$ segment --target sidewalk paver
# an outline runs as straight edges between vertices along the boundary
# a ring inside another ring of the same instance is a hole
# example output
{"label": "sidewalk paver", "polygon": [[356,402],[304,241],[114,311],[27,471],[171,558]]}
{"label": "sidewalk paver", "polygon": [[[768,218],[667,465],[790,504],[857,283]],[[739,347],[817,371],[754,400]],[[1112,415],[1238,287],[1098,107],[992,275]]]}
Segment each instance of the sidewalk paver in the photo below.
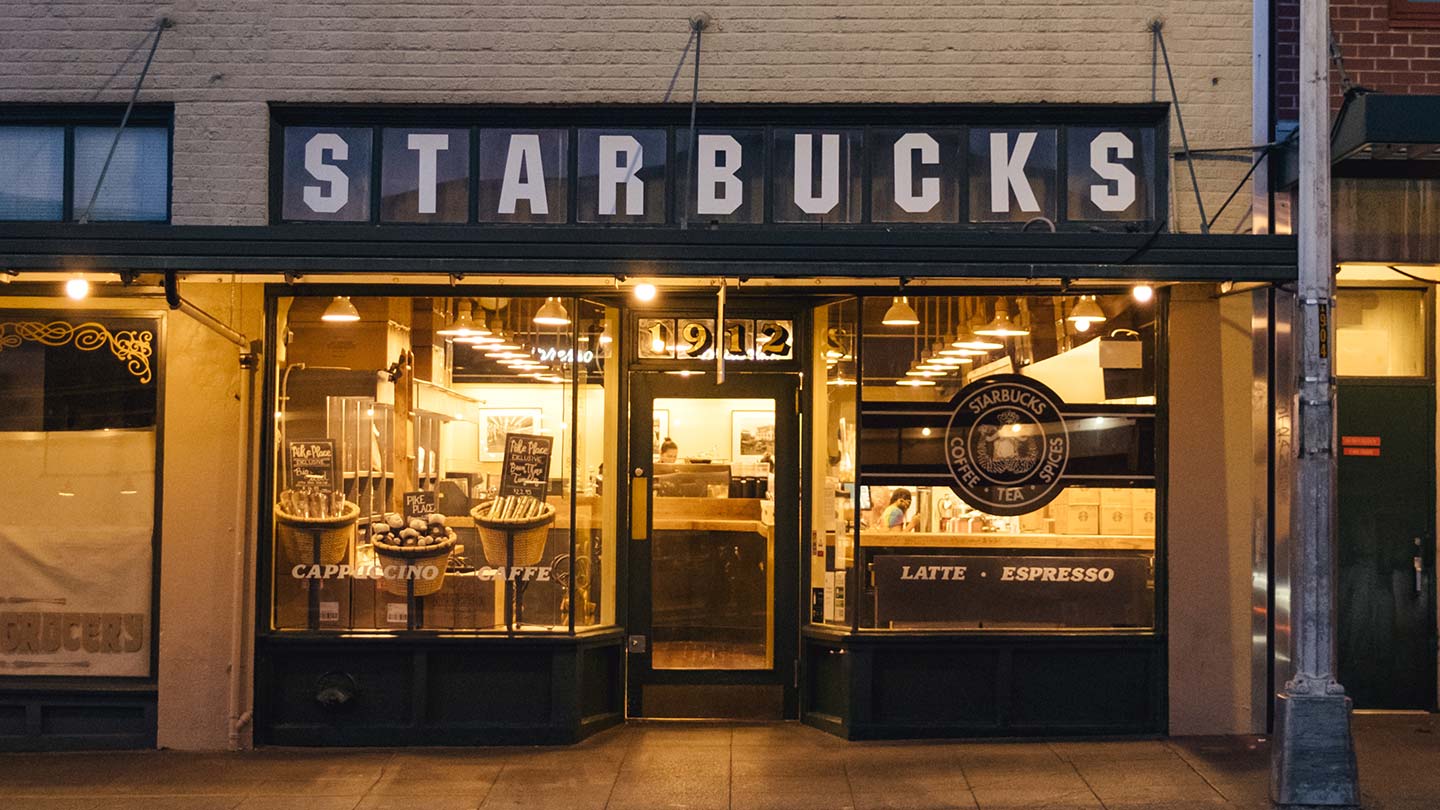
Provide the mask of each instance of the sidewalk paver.
{"label": "sidewalk paver", "polygon": [[[333,749],[269,749],[237,753],[135,752],[0,755],[0,806],[7,810],[426,810],[986,810],[1033,808],[1048,810],[1261,810],[1268,807],[1269,753],[1264,739],[1245,737],[1104,741],[956,741],[848,742],[794,723],[763,725],[632,723],[573,746],[553,748]],[[1440,806],[1440,724],[1429,715],[1363,715],[1354,720],[1366,810],[1431,810]]]}

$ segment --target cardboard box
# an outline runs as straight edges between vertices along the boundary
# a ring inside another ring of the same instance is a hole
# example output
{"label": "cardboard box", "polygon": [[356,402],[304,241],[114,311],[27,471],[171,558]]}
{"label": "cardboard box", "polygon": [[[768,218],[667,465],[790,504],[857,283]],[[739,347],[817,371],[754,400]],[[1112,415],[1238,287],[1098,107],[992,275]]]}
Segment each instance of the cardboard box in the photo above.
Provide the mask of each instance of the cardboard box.
{"label": "cardboard box", "polygon": [[1154,537],[1156,532],[1156,519],[1157,509],[1154,489],[1136,489],[1132,493],[1134,516],[1134,534],[1139,535]]}
{"label": "cardboard box", "polygon": [[1099,505],[1078,504],[1071,504],[1067,505],[1064,515],[1063,527],[1058,529],[1060,534],[1081,535],[1099,535]]}
{"label": "cardboard box", "polygon": [[1101,491],[1099,488],[1081,487],[1067,487],[1064,492],[1069,505],[1100,506]]}
{"label": "cardboard box", "polygon": [[1129,506],[1109,506],[1101,505],[1100,510],[1100,534],[1105,535],[1134,535],[1133,508]]}

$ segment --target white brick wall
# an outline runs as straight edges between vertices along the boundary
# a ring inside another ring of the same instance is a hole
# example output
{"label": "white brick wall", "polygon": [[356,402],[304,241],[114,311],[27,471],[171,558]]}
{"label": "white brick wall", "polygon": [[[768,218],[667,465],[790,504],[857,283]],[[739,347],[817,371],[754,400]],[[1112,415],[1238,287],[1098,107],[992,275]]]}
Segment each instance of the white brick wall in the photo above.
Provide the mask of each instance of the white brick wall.
{"label": "white brick wall", "polygon": [[[874,3],[728,0],[708,3],[542,0],[534,2],[281,2],[277,0],[178,0],[166,4],[131,0],[3,0],[0,4],[0,102],[124,101],[145,56],[143,47],[97,98],[97,91],[165,14],[178,24],[165,33],[142,99],[176,104],[174,219],[179,224],[257,224],[267,221],[267,102],[447,104],[657,102],[662,98],[688,35],[686,19],[695,8],[711,12],[717,25],[703,37],[701,100],[756,103],[975,102],[1106,103],[1148,101],[1151,87],[1149,19],[1162,16],[1192,147],[1247,145],[1250,138],[1250,3],[1244,0],[1120,2],[1041,0],[950,2],[908,0]],[[1199,169],[1210,215],[1247,169],[1245,162],[1204,162]],[[1174,174],[1174,218],[1178,229],[1198,231],[1198,219],[1183,165]],[[1227,232],[1242,226],[1244,194],[1218,228]],[[676,95],[688,99],[688,67]],[[1162,71],[1158,95],[1169,99]]]}

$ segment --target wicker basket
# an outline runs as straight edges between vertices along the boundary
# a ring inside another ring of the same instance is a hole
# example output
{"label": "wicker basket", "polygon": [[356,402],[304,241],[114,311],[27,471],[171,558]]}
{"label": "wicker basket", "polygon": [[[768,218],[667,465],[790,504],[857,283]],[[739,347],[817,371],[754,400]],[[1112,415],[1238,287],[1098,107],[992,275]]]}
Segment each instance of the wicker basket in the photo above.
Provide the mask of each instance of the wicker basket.
{"label": "wicker basket", "polygon": [[439,571],[438,575],[431,579],[396,577],[384,576],[380,582],[384,591],[395,596],[408,596],[407,582],[413,582],[413,596],[428,596],[440,590],[445,578],[445,573],[450,555],[456,544],[456,534],[447,528],[448,538],[436,544],[409,546],[395,546],[373,539],[371,541],[379,566],[383,569],[393,566],[413,566],[418,567],[433,566]]}
{"label": "wicker basket", "polygon": [[485,502],[471,509],[487,562],[493,566],[507,566],[507,541],[513,534],[513,552],[508,562],[511,567],[535,565],[542,559],[548,537],[549,527],[554,522],[556,511],[553,505],[545,503],[540,516],[519,521],[498,521],[485,517],[490,508],[490,502]]}
{"label": "wicker basket", "polygon": [[[345,500],[341,516],[328,518],[306,518],[286,513],[278,502],[275,506],[275,514],[277,521],[277,539],[287,558],[293,562],[326,565],[338,564],[344,559],[354,536],[355,526],[360,510],[357,504]],[[319,535],[319,560],[315,559],[315,536]]]}

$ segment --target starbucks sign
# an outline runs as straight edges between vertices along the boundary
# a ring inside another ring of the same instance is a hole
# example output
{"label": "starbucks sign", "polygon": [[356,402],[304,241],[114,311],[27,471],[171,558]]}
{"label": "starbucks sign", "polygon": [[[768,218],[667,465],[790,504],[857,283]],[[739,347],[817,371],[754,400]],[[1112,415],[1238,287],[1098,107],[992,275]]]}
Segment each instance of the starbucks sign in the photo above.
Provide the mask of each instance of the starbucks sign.
{"label": "starbucks sign", "polygon": [[1042,384],[1021,375],[996,375],[979,380],[965,387],[955,397],[945,437],[945,461],[953,480],[951,487],[966,503],[994,515],[1019,515],[1039,509],[1059,494],[1070,455],[1070,440],[1057,395]]}

